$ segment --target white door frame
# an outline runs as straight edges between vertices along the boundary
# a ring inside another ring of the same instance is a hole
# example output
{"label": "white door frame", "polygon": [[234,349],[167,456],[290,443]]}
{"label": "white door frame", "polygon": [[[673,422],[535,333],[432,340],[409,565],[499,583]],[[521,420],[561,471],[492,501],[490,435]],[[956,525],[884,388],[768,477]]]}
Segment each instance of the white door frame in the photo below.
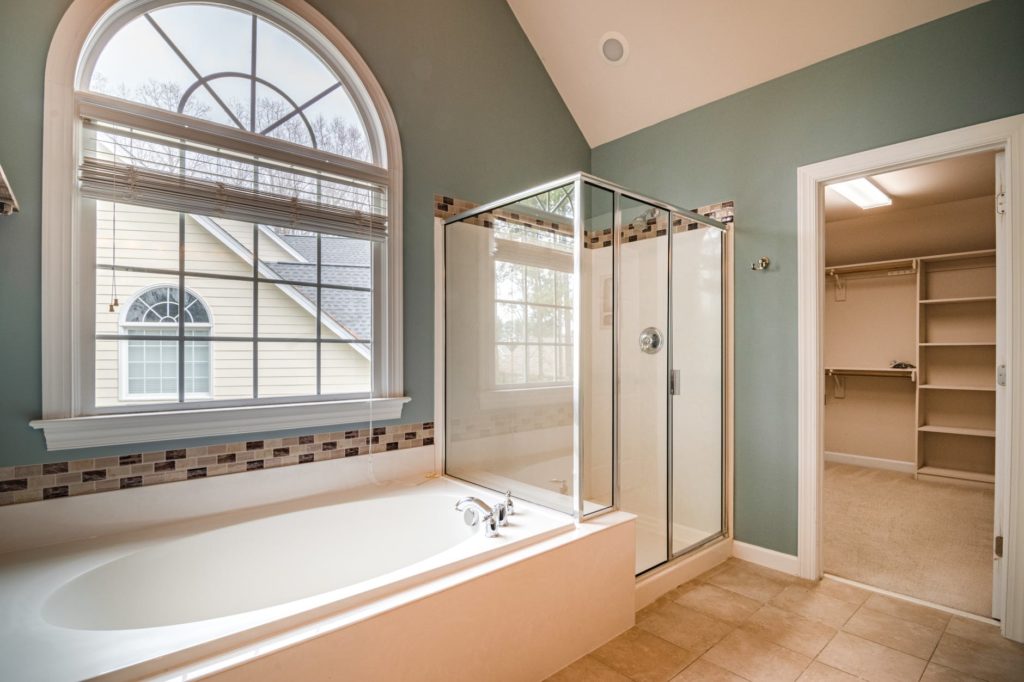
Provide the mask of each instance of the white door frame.
{"label": "white door frame", "polygon": [[1024,642],[1024,490],[1024,461],[1022,455],[1024,424],[1019,413],[1024,404],[1024,332],[1024,286],[1024,211],[1012,210],[1011,197],[1024,197],[1024,115],[1018,115],[800,167],[797,172],[798,194],[798,555],[801,578],[821,578],[824,378],[822,333],[824,277],[823,191],[826,183],[893,170],[978,151],[1005,150],[1006,212],[997,241],[1001,253],[999,291],[1006,321],[997,362],[1007,364],[1007,386],[996,393],[1003,414],[1008,416],[1001,434],[1002,452],[997,452],[997,531],[1001,525],[1004,544],[1001,578],[996,580],[994,594],[1002,596],[1002,630],[1005,637]]}

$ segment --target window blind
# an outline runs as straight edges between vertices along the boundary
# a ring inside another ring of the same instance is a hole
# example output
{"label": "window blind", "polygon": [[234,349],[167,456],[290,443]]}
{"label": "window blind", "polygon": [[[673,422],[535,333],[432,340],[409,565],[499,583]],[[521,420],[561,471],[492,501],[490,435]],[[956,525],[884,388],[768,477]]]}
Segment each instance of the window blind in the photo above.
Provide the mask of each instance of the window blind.
{"label": "window blind", "polygon": [[222,218],[329,233],[352,238],[379,241],[387,237],[387,186],[291,164],[282,163],[243,152],[220,148],[132,128],[95,121],[83,123],[83,153],[79,170],[80,190],[86,197]]}

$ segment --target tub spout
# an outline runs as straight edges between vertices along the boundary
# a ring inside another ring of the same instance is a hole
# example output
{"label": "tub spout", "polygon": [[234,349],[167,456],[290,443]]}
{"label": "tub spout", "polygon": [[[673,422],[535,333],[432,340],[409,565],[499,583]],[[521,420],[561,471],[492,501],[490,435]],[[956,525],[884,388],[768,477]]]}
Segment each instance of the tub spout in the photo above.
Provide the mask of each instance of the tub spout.
{"label": "tub spout", "polygon": [[455,510],[463,512],[465,524],[474,527],[481,523],[484,527],[484,532],[486,537],[494,537],[498,535],[498,521],[495,516],[492,508],[481,500],[475,497],[466,497],[459,500],[455,506]]}

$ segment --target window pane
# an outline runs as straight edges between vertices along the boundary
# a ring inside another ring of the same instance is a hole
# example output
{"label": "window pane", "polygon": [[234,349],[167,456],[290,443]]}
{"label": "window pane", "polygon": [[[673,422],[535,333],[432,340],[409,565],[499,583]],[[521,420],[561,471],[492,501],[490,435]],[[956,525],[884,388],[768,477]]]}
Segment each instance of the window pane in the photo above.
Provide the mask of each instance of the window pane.
{"label": "window pane", "polygon": [[[209,362],[208,368],[209,384],[209,399],[220,400],[245,400],[253,398],[253,347],[251,342],[238,342],[216,341],[207,343]],[[196,374],[196,389],[202,388],[201,371]],[[206,398],[186,396],[186,400],[201,400]],[[201,343],[186,342],[186,347],[194,345],[199,348]],[[196,370],[203,369],[197,365]]]}
{"label": "window pane", "polygon": [[495,337],[498,342],[516,341],[521,342],[526,340],[526,306],[512,303],[496,303],[495,317],[496,321]]}
{"label": "window pane", "polygon": [[554,342],[556,339],[556,309],[551,307],[529,306],[528,309],[527,340],[531,342]]}
{"label": "window pane", "polygon": [[[295,229],[266,226],[260,226],[258,233],[260,267],[260,278],[279,279],[315,284],[317,280],[317,233]],[[310,296],[314,301],[316,296]]]}
{"label": "window pane", "polygon": [[272,337],[287,338],[316,339],[317,328],[316,305],[316,287],[295,287],[285,284],[259,283],[258,288],[258,330],[257,335],[261,338]]}
{"label": "window pane", "polygon": [[127,204],[102,201],[96,201],[96,256],[98,265],[105,266],[140,267],[177,270],[179,266],[179,214]]}
{"label": "window pane", "polygon": [[252,322],[252,293],[253,285],[251,281],[198,277],[185,277],[186,292],[201,300],[209,317],[209,324],[201,325],[197,324],[189,328],[204,335],[214,335],[222,337],[238,337],[251,338],[253,329]]}
{"label": "window pane", "polygon": [[526,382],[526,347],[521,344],[496,344],[496,384],[504,385],[520,384]]}
{"label": "window pane", "polygon": [[371,344],[323,343],[320,348],[321,358],[321,391],[323,395],[336,394],[370,393],[372,381]]}
{"label": "window pane", "polygon": [[258,346],[258,361],[259,397],[303,396],[316,394],[316,344],[297,342],[261,342]]}
{"label": "window pane", "polygon": [[525,267],[514,263],[499,261],[495,261],[495,295],[498,300],[505,300],[520,301],[525,300]]}
{"label": "window pane", "polygon": [[528,301],[539,303],[556,304],[558,300],[558,275],[564,274],[547,268],[528,267],[526,276]]}
{"label": "window pane", "polygon": [[[246,277],[253,277],[252,257],[253,239],[253,223],[186,214],[185,227],[185,270],[193,272]],[[177,261],[171,267],[178,269]]]}
{"label": "window pane", "polygon": [[[121,342],[121,348],[127,350],[127,358],[123,365],[126,381],[121,397],[123,401],[144,401],[161,402],[169,400],[176,401],[178,396],[178,345],[176,340],[131,340]],[[147,330],[145,335],[160,336],[174,334],[174,330]]]}
{"label": "window pane", "polygon": [[211,355],[210,342],[206,341],[198,342],[185,342],[185,384],[186,396],[197,396],[204,395],[208,396],[211,392]]}
{"label": "window pane", "polygon": [[150,13],[153,18],[184,55],[200,73],[205,75],[221,72],[235,72],[246,73],[250,72],[251,24],[251,14],[220,5],[197,4],[185,4],[161,8]]}

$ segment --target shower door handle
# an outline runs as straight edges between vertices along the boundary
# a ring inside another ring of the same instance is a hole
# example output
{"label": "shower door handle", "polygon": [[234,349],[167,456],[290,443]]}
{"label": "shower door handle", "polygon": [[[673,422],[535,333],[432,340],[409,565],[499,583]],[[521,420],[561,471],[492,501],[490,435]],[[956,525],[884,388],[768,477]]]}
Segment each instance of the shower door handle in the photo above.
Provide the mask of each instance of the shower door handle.
{"label": "shower door handle", "polygon": [[639,337],[639,346],[641,351],[647,354],[655,354],[659,352],[663,344],[663,340],[661,331],[654,327],[648,327],[642,331]]}
{"label": "shower door handle", "polygon": [[681,395],[680,374],[680,370],[675,369],[670,372],[669,383],[669,389],[670,395]]}

